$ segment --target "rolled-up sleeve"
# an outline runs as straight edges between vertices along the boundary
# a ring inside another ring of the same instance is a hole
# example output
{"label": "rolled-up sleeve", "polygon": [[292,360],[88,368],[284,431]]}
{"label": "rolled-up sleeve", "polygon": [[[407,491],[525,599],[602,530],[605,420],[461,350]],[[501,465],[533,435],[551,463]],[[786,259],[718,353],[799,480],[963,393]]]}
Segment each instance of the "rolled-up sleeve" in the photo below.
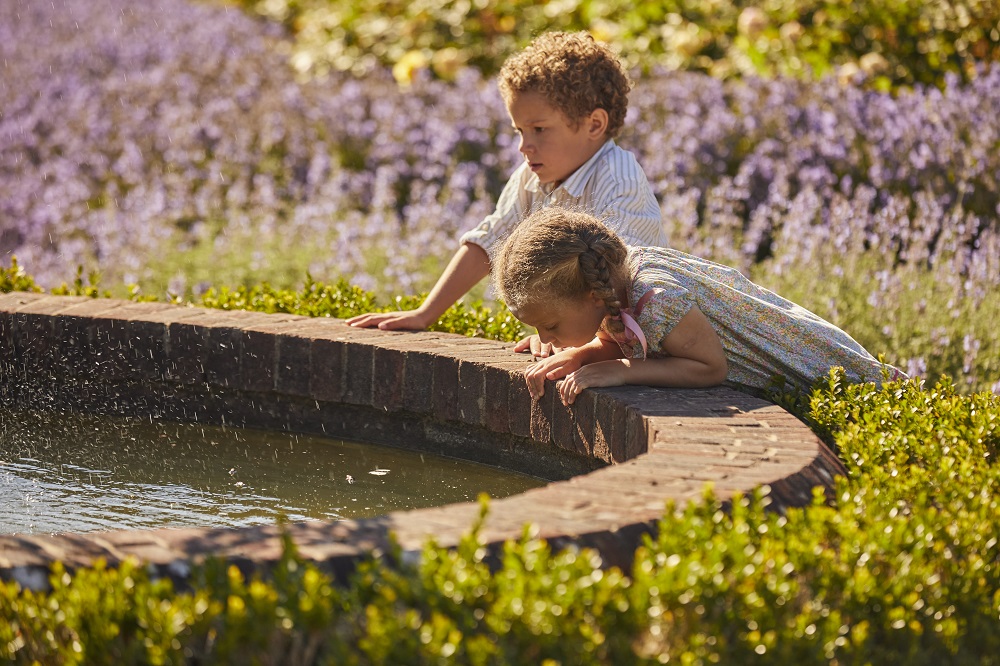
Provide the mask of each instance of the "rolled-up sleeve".
{"label": "rolled-up sleeve", "polygon": [[523,163],[511,176],[500,195],[495,211],[484,219],[481,223],[461,236],[459,242],[476,244],[486,251],[492,263],[495,254],[499,251],[503,240],[521,220],[528,200],[525,188],[525,172],[531,173]]}

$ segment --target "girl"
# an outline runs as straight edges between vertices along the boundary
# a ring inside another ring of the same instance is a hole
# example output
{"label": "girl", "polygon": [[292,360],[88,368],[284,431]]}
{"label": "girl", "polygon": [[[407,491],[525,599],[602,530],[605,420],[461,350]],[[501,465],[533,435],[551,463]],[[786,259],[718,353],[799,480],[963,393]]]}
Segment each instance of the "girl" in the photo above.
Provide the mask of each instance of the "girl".
{"label": "girl", "polygon": [[495,264],[494,279],[503,300],[520,321],[536,328],[541,341],[566,350],[538,362],[525,372],[529,390],[535,399],[543,394],[545,380],[564,379],[559,388],[562,401],[570,405],[583,388],[629,384],[677,387],[706,387],[723,384],[762,395],[780,379],[804,391],[834,366],[841,366],[853,381],[877,381],[906,377],[895,368],[881,363],[842,330],[805,309],[749,281],[739,271],[668,248],[639,247],[627,248],[615,233],[591,215],[552,206],[533,213],[507,238]]}

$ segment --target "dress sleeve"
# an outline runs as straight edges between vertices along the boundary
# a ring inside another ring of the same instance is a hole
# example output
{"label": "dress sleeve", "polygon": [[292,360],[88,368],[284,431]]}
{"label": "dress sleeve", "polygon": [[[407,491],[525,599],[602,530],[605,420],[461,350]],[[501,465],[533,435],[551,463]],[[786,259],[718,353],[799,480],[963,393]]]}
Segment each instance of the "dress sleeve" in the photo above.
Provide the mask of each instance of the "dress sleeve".
{"label": "dress sleeve", "polygon": [[659,276],[656,280],[643,281],[636,291],[636,302],[646,293],[651,292],[646,298],[637,317],[637,321],[646,338],[649,356],[654,357],[666,355],[661,351],[664,340],[684,316],[697,304],[694,294],[677,281],[668,276]]}
{"label": "dress sleeve", "polygon": [[486,251],[492,263],[505,238],[521,220],[528,204],[528,196],[524,188],[526,172],[530,175],[525,162],[516,169],[507,182],[498,200],[495,211],[484,219],[481,223],[461,236],[460,242],[476,244]]}

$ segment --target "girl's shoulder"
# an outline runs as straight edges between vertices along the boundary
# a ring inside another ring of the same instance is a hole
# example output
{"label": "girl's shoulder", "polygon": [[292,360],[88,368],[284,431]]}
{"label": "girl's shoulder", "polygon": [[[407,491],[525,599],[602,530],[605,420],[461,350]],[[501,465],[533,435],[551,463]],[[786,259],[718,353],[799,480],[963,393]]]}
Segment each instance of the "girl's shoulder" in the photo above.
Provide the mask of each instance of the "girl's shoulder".
{"label": "girl's shoulder", "polygon": [[668,247],[634,247],[629,250],[629,265],[633,277],[640,275],[675,281],[697,264],[704,261],[693,256]]}
{"label": "girl's shoulder", "polygon": [[636,247],[630,249],[628,257],[631,279],[629,298],[633,305],[648,292],[652,291],[677,295],[687,291],[683,270],[677,271],[676,253],[668,248],[654,247]]}
{"label": "girl's shoulder", "polygon": [[715,262],[668,247],[642,247],[631,249],[629,256],[630,266],[633,277],[641,275],[674,282],[691,287],[697,285],[704,287],[715,284],[733,287],[744,288],[750,284],[748,278],[736,268]]}

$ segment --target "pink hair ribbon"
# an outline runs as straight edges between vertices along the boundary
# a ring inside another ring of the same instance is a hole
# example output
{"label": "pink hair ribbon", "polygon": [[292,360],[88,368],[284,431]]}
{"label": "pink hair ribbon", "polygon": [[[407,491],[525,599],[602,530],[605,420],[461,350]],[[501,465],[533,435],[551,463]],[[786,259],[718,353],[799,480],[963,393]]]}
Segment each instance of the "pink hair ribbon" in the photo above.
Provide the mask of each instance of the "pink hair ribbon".
{"label": "pink hair ribbon", "polygon": [[630,343],[637,340],[641,343],[644,359],[648,353],[648,345],[644,334],[636,319],[639,317],[643,308],[651,297],[656,293],[662,291],[662,289],[654,288],[644,293],[637,302],[635,308],[623,308],[620,312],[620,319],[625,327],[624,338],[625,342]]}

